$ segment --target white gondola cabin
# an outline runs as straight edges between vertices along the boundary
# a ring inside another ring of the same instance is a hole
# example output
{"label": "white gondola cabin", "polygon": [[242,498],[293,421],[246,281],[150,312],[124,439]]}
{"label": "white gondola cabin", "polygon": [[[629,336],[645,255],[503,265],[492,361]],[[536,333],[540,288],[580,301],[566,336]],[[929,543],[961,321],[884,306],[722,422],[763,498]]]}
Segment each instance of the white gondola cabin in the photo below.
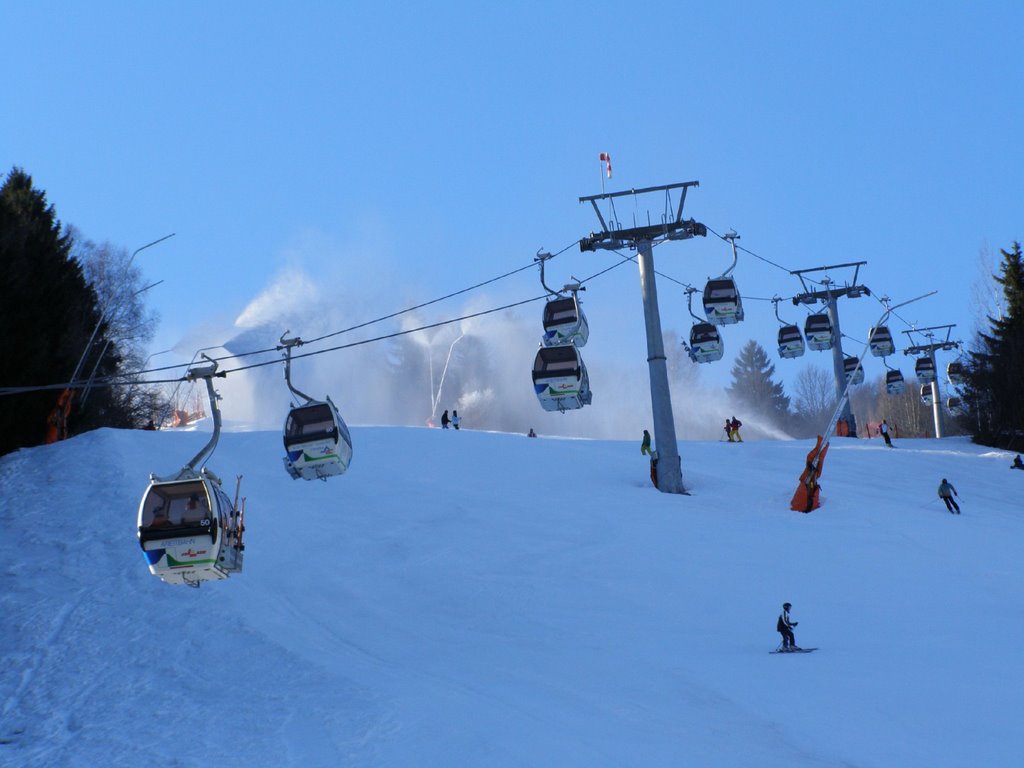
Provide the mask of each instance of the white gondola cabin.
{"label": "white gondola cabin", "polygon": [[892,335],[887,326],[881,325],[870,329],[869,348],[872,355],[878,357],[886,357],[894,353],[895,347]]}
{"label": "white gondola cabin", "polygon": [[935,365],[930,357],[924,357],[916,360],[915,365],[915,372],[918,379],[923,383],[929,383],[935,380],[936,374]]}
{"label": "white gondola cabin", "polygon": [[197,586],[203,581],[226,579],[230,574],[241,570],[244,550],[242,542],[243,524],[242,515],[221,488],[221,481],[206,469],[191,477],[167,480],[154,477],[139,506],[138,519],[139,542],[150,572],[167,583]]}
{"label": "white gondola cabin", "polygon": [[799,357],[803,355],[805,351],[805,346],[803,337],[797,325],[783,325],[778,332],[778,352],[780,357],[789,359]]}
{"label": "white gondola cabin", "polygon": [[734,324],[743,320],[744,315],[741,299],[735,281],[727,277],[721,277],[707,281],[703,295],[703,304],[706,317],[709,322],[716,325]]}
{"label": "white gondola cabin", "polygon": [[545,347],[573,344],[577,347],[584,347],[589,337],[589,327],[584,313],[579,302],[575,296],[554,298],[546,302],[543,313],[543,325],[544,331],[542,341]]}
{"label": "white gondola cabin", "polygon": [[690,359],[697,363],[707,363],[719,360],[724,356],[724,345],[719,332],[715,326],[709,323],[698,322],[693,325],[690,332],[688,352]]}
{"label": "white gondola cabin", "polygon": [[331,400],[327,397],[327,401],[313,401],[291,408],[285,422],[283,438],[286,455],[283,460],[287,472],[295,479],[302,478],[307,480],[320,479],[343,474],[348,468],[352,457],[352,440],[347,426]]}
{"label": "white gondola cabin", "polygon": [[965,379],[965,373],[963,363],[959,361],[951,361],[947,367],[947,377],[950,383],[956,386],[964,383]]}
{"label": "white gondola cabin", "polygon": [[286,454],[283,458],[285,469],[293,479],[322,480],[345,473],[350,465],[353,452],[351,435],[337,408],[329,396],[324,400],[315,400],[295,387],[290,379],[292,348],[303,343],[299,337],[287,339],[287,331],[281,336],[279,349],[285,350],[285,381],[290,391],[304,402],[298,405],[293,404],[286,418],[283,433],[283,441]]}
{"label": "white gondola cabin", "polygon": [[816,313],[808,316],[805,322],[804,332],[806,339],[807,345],[811,350],[822,351],[831,349],[833,345],[833,331],[830,319],[826,313]]}
{"label": "white gondola cabin", "polygon": [[902,394],[905,390],[905,380],[900,370],[888,370],[886,376],[886,392],[890,395],[897,395]]}
{"label": "white gondola cabin", "polygon": [[212,365],[189,370],[185,377],[191,381],[201,378],[206,382],[214,428],[211,438],[204,448],[175,475],[164,477],[150,476],[150,482],[139,504],[137,519],[138,540],[150,572],[170,584],[181,584],[197,587],[204,581],[221,580],[242,570],[243,556],[244,508],[238,506],[238,487],[234,503],[221,488],[221,480],[203,465],[215,449],[220,434],[222,421],[217,397],[211,379],[216,375],[217,363],[211,360]]}
{"label": "white gondola cabin", "polygon": [[863,367],[858,357],[851,356],[844,358],[844,371],[847,382],[854,386],[863,383],[865,377]]}
{"label": "white gondola cabin", "polygon": [[933,406],[934,401],[931,384],[922,384],[920,390],[920,395],[921,401],[924,406]]}
{"label": "white gondola cabin", "polygon": [[547,411],[558,411],[575,410],[591,403],[592,398],[587,371],[578,350],[572,344],[552,347],[541,347],[537,352],[532,374],[535,392],[542,407]]}
{"label": "white gondola cabin", "polygon": [[950,413],[955,416],[965,415],[966,410],[964,404],[961,398],[953,396],[947,399],[947,407]]}

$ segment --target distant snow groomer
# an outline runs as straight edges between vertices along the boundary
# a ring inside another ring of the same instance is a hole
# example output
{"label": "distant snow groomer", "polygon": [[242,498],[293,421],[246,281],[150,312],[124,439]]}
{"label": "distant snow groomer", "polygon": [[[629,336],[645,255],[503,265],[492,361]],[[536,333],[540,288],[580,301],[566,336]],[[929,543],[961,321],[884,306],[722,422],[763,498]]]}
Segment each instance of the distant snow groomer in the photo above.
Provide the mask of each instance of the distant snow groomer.
{"label": "distant snow groomer", "polygon": [[791,620],[789,612],[792,605],[787,602],[783,604],[783,612],[779,615],[777,623],[777,630],[782,636],[782,651],[801,650],[795,643],[795,637],[792,629],[799,623]]}

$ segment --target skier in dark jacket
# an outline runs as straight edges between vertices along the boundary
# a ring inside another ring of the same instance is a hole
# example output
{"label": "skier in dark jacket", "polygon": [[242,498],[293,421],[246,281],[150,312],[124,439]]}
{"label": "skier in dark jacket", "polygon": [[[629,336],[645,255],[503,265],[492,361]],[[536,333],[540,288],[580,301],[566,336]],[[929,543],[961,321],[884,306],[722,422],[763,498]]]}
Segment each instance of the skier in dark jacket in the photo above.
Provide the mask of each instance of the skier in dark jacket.
{"label": "skier in dark jacket", "polygon": [[1021,457],[1018,453],[1015,458],[1011,466],[1011,469],[1015,469],[1024,470],[1024,461],[1022,461]]}
{"label": "skier in dark jacket", "polygon": [[960,509],[957,503],[953,500],[952,496],[958,494],[954,486],[943,478],[938,489],[938,495],[945,503],[949,512],[953,514],[960,514]]}
{"label": "skier in dark jacket", "polygon": [[791,606],[790,602],[783,603],[783,612],[779,615],[777,623],[777,630],[782,636],[782,651],[801,650],[795,643],[795,637],[793,631],[793,627],[797,626],[799,622],[791,621],[789,613]]}
{"label": "skier in dark jacket", "polygon": [[651,453],[651,438],[650,434],[648,430],[644,429],[642,437],[641,452],[642,455],[649,454]]}
{"label": "skier in dark jacket", "polygon": [[450,421],[447,410],[445,410],[442,415],[441,419],[441,423],[442,429],[448,429]]}
{"label": "skier in dark jacket", "polygon": [[739,431],[742,424],[735,416],[733,416],[730,423],[732,433],[735,437],[736,442],[743,442],[742,438]]}

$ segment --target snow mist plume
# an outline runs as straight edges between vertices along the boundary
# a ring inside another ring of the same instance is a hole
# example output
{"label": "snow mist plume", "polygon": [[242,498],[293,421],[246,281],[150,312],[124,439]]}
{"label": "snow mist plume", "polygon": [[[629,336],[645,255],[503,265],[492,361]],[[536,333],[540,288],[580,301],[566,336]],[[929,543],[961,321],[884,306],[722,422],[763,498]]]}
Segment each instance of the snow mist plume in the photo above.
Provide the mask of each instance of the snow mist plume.
{"label": "snow mist plume", "polygon": [[[531,373],[540,338],[540,303],[421,330],[414,329],[506,304],[510,297],[479,293],[459,306],[448,302],[314,342],[310,341],[423,301],[399,297],[395,290],[374,298],[357,281],[315,280],[299,266],[283,269],[240,313],[230,329],[222,330],[223,347],[233,354],[274,349],[285,331],[308,342],[293,349],[292,380],[297,388],[315,398],[331,397],[349,425],[436,425],[443,410],[460,412],[463,428],[524,433],[533,428],[540,434],[607,439],[639,439],[641,430],[652,426],[647,360],[634,355],[627,359],[597,333],[581,351],[589,372],[594,398],[592,406],[563,414],[543,412],[533,391]],[[239,358],[238,364],[275,363],[232,374],[218,384],[226,423],[243,423],[254,428],[279,428],[293,398],[283,380],[282,352],[270,351]],[[676,333],[668,331],[665,338],[678,439],[721,439],[721,422],[736,411],[720,388],[704,388],[698,367],[687,358]],[[740,413],[746,439],[787,437],[748,414]],[[346,285],[360,285],[359,291],[346,290]],[[232,360],[221,367],[237,367]]]}

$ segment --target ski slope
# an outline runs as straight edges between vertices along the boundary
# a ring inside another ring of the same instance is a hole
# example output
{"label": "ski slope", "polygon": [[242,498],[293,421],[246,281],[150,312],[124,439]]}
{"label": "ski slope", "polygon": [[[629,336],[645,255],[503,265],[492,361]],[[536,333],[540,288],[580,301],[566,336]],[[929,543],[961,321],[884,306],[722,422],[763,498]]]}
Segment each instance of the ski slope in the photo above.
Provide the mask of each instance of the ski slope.
{"label": "ski slope", "polygon": [[[898,440],[891,451],[878,440],[833,442],[822,478],[824,507],[808,516],[787,509],[810,441],[681,442],[686,497],[656,493],[636,442],[593,441],[421,428],[355,427],[352,469],[327,483],[294,481],[284,473],[279,433],[227,431],[209,464],[232,494],[239,473],[247,503],[246,563],[242,574],[197,590],[166,585],[149,574],[135,538],[135,514],[150,472],[165,474],[183,465],[207,439],[203,433],[100,431],[0,458],[0,765],[5,766],[522,766],[929,766],[1013,766],[1024,752],[1020,648],[1024,633],[1021,567],[1024,473],[1008,470],[1012,456],[958,440]],[[772,656],[781,602],[792,601],[798,644],[821,648],[812,655]],[[963,515],[949,515],[935,496],[942,476],[958,487]]]}

